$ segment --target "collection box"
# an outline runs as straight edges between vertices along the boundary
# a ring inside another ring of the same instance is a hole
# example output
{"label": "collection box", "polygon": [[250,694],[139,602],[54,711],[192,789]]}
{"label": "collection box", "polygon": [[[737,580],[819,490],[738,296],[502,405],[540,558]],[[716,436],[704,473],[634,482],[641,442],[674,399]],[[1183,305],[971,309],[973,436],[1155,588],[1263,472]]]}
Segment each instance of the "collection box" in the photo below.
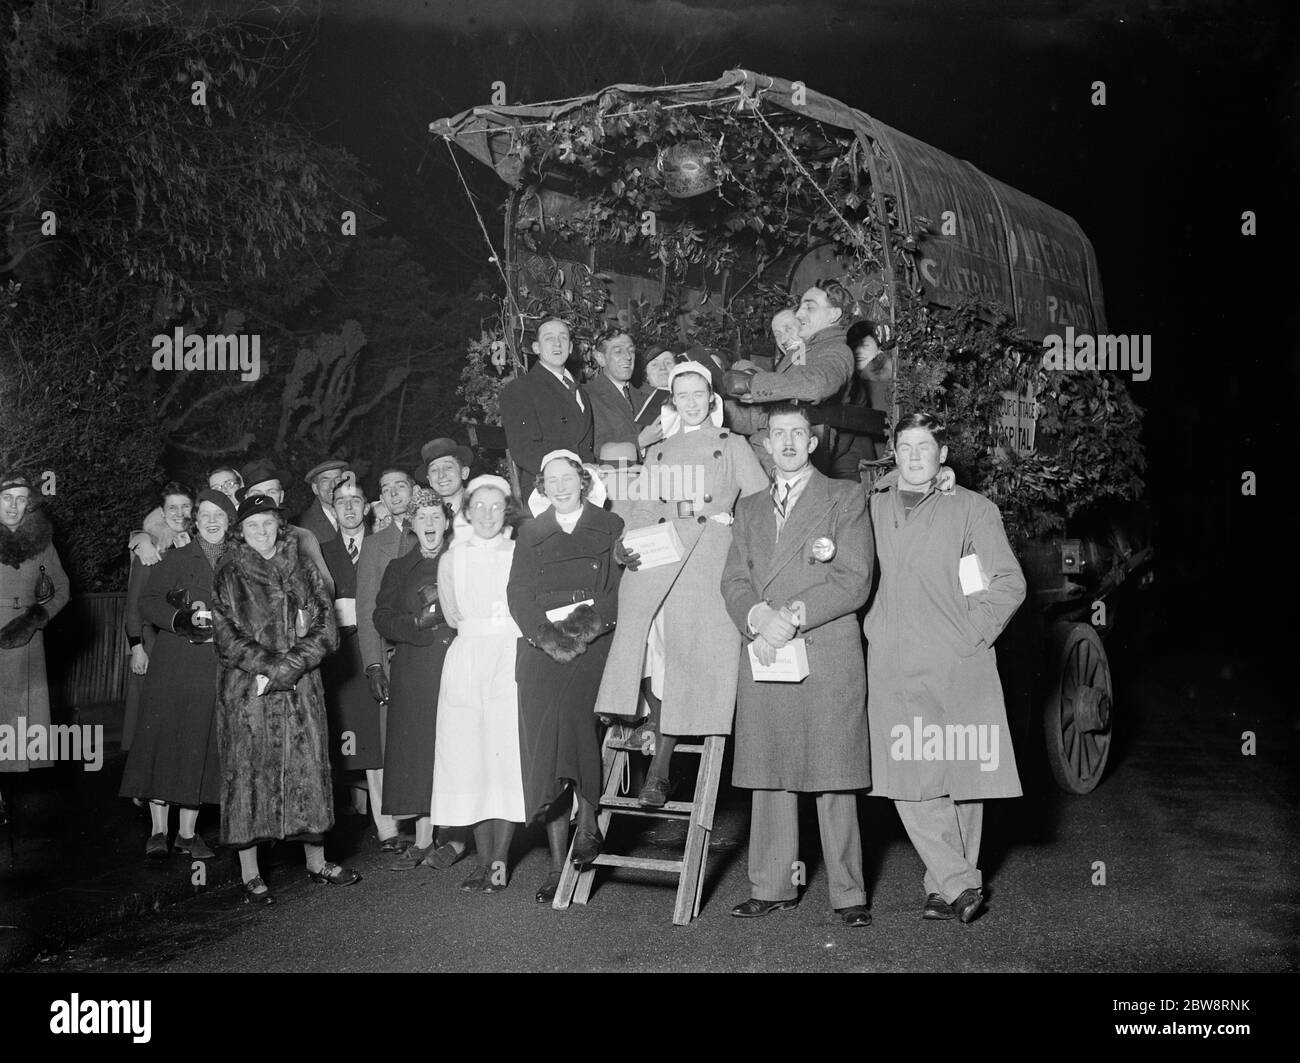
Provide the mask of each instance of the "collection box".
{"label": "collection box", "polygon": [[627,549],[636,552],[640,558],[638,569],[647,569],[680,562],[683,556],[683,545],[673,522],[666,522],[624,532],[623,540]]}
{"label": "collection box", "polygon": [[784,682],[795,683],[800,682],[810,674],[805,640],[801,638],[794,638],[777,651],[776,658],[772,665],[764,665],[759,662],[755,654],[753,641],[748,644],[748,651],[753,679],[760,682]]}

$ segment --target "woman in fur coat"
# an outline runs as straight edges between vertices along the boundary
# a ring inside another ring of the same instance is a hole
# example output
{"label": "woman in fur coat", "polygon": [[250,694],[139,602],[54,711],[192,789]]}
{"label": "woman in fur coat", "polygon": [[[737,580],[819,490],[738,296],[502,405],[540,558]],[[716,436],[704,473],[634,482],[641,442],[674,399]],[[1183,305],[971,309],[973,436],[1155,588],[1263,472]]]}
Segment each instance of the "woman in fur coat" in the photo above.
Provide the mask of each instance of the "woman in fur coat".
{"label": "woman in fur coat", "polygon": [[[42,629],[69,601],[69,582],[51,540],[52,528],[26,478],[18,475],[0,475],[0,725],[17,729],[19,719],[24,717],[28,728],[50,726],[50,704],[46,678]],[[12,779],[12,774],[52,765],[49,760],[26,760],[25,749],[0,758],[0,779]],[[0,793],[0,823],[6,819],[4,796]]]}
{"label": "woman in fur coat", "polygon": [[286,537],[287,522],[279,505],[268,495],[250,495],[240,504],[233,533],[235,544],[215,578],[214,627],[219,666],[218,741],[223,776],[221,789],[222,843],[239,849],[245,900],[263,905],[272,898],[258,871],[256,844],[271,839],[303,840],[309,877],[315,882],[349,886],[360,879],[355,871],[325,861],[323,835],[333,824],[327,721],[319,667],[323,658],[339,646],[332,602],[316,567],[298,552],[295,540]]}

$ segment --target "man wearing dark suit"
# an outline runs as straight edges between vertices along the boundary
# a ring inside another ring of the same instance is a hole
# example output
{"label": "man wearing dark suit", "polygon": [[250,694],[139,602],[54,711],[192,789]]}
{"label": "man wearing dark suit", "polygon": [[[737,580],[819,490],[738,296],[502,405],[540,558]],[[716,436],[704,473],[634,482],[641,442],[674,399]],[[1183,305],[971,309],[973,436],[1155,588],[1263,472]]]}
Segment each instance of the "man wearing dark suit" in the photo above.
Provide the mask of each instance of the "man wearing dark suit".
{"label": "man wearing dark suit", "polygon": [[[802,878],[799,859],[798,794],[815,793],[831,904],[847,926],[869,926],[855,791],[869,787],[871,780],[864,662],[856,615],[869,594],[874,554],[865,493],[858,482],[832,481],[811,467],[810,454],[817,444],[805,408],[780,405],[770,408],[766,446],[776,466],[772,489],[742,498],[736,506],[732,542],[722,577],[722,591],[730,616],[746,640],[738,683],[733,784],[753,790],[749,851],[751,898],[733,908],[733,916],[754,917],[797,906]],[[760,663],[769,664],[796,635],[804,639],[809,675],[800,682],[755,681],[749,657],[750,647]]]}
{"label": "man wearing dark suit", "polygon": [[295,524],[312,532],[322,546],[336,536],[338,531],[337,519],[333,513],[332,497],[335,486],[348,476],[348,463],[338,459],[330,459],[319,464],[310,470],[304,478],[315,496],[312,503],[294,520]]}
{"label": "man wearing dark suit", "polygon": [[[408,533],[409,521],[408,509],[414,485],[414,479],[402,470],[390,467],[380,473],[380,494],[391,519],[390,523],[362,539],[360,555],[356,567],[355,591],[357,636],[362,662],[372,699],[378,704],[381,749],[385,740],[388,691],[387,660],[390,648],[375,627],[373,620],[376,600],[384,572],[391,561],[404,554],[415,545],[414,537]],[[381,768],[367,774],[373,806],[379,810],[375,817],[382,852],[398,853],[402,850],[396,820],[382,813],[381,803],[383,772]]]}
{"label": "man wearing dark suit", "polygon": [[513,380],[503,388],[500,397],[501,419],[511,457],[518,469],[521,489],[526,497],[539,470],[541,458],[552,450],[567,449],[577,453],[583,462],[594,462],[594,421],[590,399],[574,377],[565,368],[572,349],[569,329],[565,321],[552,317],[541,323],[532,349],[539,359],[528,373]]}
{"label": "man wearing dark suit", "polygon": [[601,337],[594,353],[595,360],[601,371],[585,385],[585,392],[590,398],[594,416],[595,434],[594,450],[598,457],[606,443],[630,443],[641,449],[641,435],[645,431],[647,443],[652,434],[637,423],[636,417],[653,389],[633,386],[631,382],[635,365],[635,349],[631,336],[613,327]]}

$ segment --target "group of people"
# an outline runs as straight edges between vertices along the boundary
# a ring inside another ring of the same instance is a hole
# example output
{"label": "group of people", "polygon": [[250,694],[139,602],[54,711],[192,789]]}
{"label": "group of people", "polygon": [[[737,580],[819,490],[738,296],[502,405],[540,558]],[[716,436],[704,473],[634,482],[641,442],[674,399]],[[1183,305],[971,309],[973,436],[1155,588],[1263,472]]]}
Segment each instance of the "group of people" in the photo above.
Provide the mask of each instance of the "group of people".
{"label": "group of people", "polygon": [[[567,368],[573,346],[567,323],[551,318],[538,327],[533,369],[504,387],[499,405],[520,488],[498,474],[471,476],[474,453],[446,437],[424,446],[422,476],[384,467],[373,502],[345,461],[327,460],[306,473],[314,502],[290,524],[282,506],[288,475],[267,462],[214,470],[198,493],[172,482],[133,539],[127,630],[138,687],[129,707],[122,795],[149,803],[151,857],[167,856],[169,805],[182,809],[173,847],[201,860],[213,854],[193,828],[199,804],[220,804],[222,843],[239,851],[245,900],[273,903],[257,864],[257,844],[274,838],[304,841],[308,872],[318,883],[353,884],[357,872],[326,860],[322,843],[333,822],[331,769],[364,770],[380,845],[396,871],[449,867],[472,851],[476,859],[462,889],[493,894],[510,885],[512,839],[519,824],[543,824],[551,861],[535,899],[552,901],[566,861],[585,868],[601,853],[602,740],[651,755],[639,804],[661,809],[673,795],[672,752],[681,737],[734,734],[734,785],[752,790],[748,897],[731,914],[748,918],[795,906],[800,896],[798,794],[815,794],[832,906],[849,927],[870,925],[856,803],[861,792],[891,798],[925,866],[925,918],[973,920],[984,905],[978,858],[983,799],[1020,794],[991,645],[1025,596],[1025,584],[993,504],[951,482],[942,423],[924,413],[905,416],[891,432],[896,471],[867,487],[856,477],[861,441],[825,431],[814,410],[858,383],[888,379],[869,330],[857,329],[861,352],[849,348],[845,290],[827,281],[772,323],[779,352],[772,369],[652,349],[640,365],[628,334],[611,330],[593,353],[600,373],[584,384]],[[944,756],[943,735],[986,729],[996,753],[982,761]],[[854,477],[833,479],[813,466],[818,450],[828,451]],[[770,672],[794,659],[803,674],[774,682]],[[14,481],[0,487],[0,531],[10,526],[5,506]]]}

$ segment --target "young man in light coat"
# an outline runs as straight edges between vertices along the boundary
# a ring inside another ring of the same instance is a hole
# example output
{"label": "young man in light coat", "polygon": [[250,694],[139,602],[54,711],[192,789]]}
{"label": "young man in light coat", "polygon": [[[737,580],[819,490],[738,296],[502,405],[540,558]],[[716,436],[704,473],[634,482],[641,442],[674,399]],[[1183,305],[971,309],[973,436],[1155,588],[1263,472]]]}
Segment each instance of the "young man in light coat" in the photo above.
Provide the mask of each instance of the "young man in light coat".
{"label": "young man in light coat", "polygon": [[[739,677],[733,784],[753,790],[749,851],[750,898],[731,911],[737,917],[753,917],[796,907],[803,878],[799,859],[798,794],[815,793],[832,906],[848,926],[869,926],[855,791],[871,786],[864,665],[856,615],[870,592],[873,552],[864,491],[859,484],[828,479],[809,464],[816,443],[805,408],[780,404],[769,411],[767,447],[776,467],[771,491],[743,497],[736,507],[732,542],[721,582],[729,615],[745,639]],[[810,674],[799,683],[754,680],[748,646],[762,663],[769,663],[794,636],[804,640]]]}

